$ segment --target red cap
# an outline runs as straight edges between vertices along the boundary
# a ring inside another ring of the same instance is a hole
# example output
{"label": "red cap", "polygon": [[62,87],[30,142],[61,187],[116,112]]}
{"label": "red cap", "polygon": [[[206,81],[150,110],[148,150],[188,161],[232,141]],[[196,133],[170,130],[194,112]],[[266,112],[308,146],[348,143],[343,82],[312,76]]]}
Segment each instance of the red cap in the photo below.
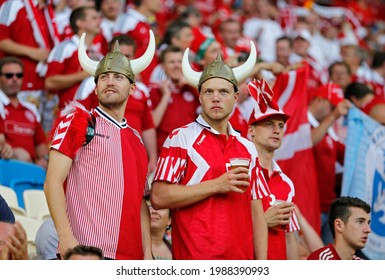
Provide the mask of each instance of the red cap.
{"label": "red cap", "polygon": [[194,52],[199,59],[196,60],[198,60],[202,59],[205,51],[215,40],[213,37],[208,37],[201,32],[197,27],[194,27],[193,30],[194,39],[191,43],[191,45],[190,49]]}
{"label": "red cap", "polygon": [[343,92],[342,88],[338,85],[331,82],[328,83],[317,88],[314,94],[314,97],[320,97],[326,99],[328,99],[333,106],[337,106],[337,104],[341,102],[344,99]]}

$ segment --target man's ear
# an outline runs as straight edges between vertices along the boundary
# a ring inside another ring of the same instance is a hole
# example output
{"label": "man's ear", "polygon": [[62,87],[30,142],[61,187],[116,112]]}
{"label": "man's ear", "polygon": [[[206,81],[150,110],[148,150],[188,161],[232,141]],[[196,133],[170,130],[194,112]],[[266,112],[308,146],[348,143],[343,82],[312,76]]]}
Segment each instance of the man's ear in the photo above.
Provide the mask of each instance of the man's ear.
{"label": "man's ear", "polygon": [[136,83],[132,83],[134,84],[131,84],[130,88],[129,95],[133,95],[136,91]]}
{"label": "man's ear", "polygon": [[254,137],[254,127],[251,125],[249,125],[248,128],[248,134],[252,137]]}
{"label": "man's ear", "polygon": [[334,224],[335,231],[337,232],[337,231],[341,233],[343,232],[345,225],[345,224],[340,218],[336,218],[338,219],[335,219]]}
{"label": "man's ear", "polygon": [[239,91],[237,91],[234,93],[235,100],[237,103],[239,96]]}

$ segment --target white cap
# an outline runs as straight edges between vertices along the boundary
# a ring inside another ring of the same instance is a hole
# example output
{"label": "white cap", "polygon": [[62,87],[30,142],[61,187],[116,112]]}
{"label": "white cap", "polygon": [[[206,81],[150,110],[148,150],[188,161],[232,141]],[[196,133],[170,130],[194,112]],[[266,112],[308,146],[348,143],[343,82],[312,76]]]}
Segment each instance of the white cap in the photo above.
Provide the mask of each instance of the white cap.
{"label": "white cap", "polygon": [[305,29],[302,29],[294,33],[294,39],[299,38],[301,38],[309,42],[311,42],[312,36],[309,30]]}

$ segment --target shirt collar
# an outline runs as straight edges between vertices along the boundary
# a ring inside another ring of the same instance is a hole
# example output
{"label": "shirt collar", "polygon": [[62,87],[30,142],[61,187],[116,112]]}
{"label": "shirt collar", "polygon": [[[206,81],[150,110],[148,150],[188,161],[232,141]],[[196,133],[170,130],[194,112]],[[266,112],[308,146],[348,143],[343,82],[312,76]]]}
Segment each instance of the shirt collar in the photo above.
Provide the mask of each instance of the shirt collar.
{"label": "shirt collar", "polygon": [[1,89],[0,91],[0,103],[6,106],[10,104],[10,100],[9,99],[6,95]]}
{"label": "shirt collar", "polygon": [[282,172],[280,167],[279,166],[274,159],[272,162],[272,170],[275,172],[281,173]]}
{"label": "shirt collar", "polygon": [[[206,122],[202,116],[203,115],[199,115],[195,121],[200,125],[202,126],[213,133],[213,134],[217,134],[217,135],[221,134],[213,128]],[[228,127],[229,135],[235,136],[239,136],[240,134],[240,133],[233,129],[229,121],[228,123]]]}
{"label": "shirt collar", "polygon": [[75,34],[69,39],[77,46],[78,46],[80,42],[80,39],[78,35],[76,34]]}
{"label": "shirt collar", "polygon": [[123,118],[123,122],[120,123],[118,122],[107,113],[104,111],[99,107],[98,106],[95,110],[100,116],[109,122],[113,124],[122,129],[125,128],[129,127],[128,126],[125,118]]}
{"label": "shirt collar", "polygon": [[[310,111],[307,112],[308,120],[309,124],[315,128],[319,126],[320,124],[319,122]],[[327,132],[330,137],[335,141],[340,141],[338,136],[336,132],[334,130],[332,126],[328,128]]]}
{"label": "shirt collar", "polygon": [[127,13],[130,17],[133,17],[139,20],[139,21],[148,22],[147,18],[141,13],[134,9],[129,9]]}

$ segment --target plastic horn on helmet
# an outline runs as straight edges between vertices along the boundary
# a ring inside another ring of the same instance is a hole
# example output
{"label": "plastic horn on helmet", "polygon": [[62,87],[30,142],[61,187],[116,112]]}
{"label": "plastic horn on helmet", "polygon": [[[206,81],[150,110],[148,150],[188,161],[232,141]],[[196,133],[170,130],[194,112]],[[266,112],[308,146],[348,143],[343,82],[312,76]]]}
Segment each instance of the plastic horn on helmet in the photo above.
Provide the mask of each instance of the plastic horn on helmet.
{"label": "plastic horn on helmet", "polygon": [[[134,74],[138,74],[144,70],[151,62],[155,53],[156,46],[155,42],[155,38],[152,30],[149,30],[149,39],[150,37],[149,43],[147,49],[144,54],[140,57],[136,59],[130,60],[131,67]],[[100,61],[95,61],[89,58],[86,52],[85,42],[85,38],[86,34],[83,33],[80,39],[78,50],[78,57],[80,64],[85,71],[94,76],[98,65]]]}
{"label": "plastic horn on helmet", "polygon": [[[250,53],[248,58],[242,65],[232,68],[235,77],[238,82],[240,82],[247,78],[250,74],[252,70],[255,65],[257,58],[256,49],[254,43],[250,40]],[[189,55],[189,48],[187,48],[184,53],[182,61],[182,69],[186,80],[193,86],[197,86],[200,78],[203,72],[194,71],[191,67],[188,59]]]}

